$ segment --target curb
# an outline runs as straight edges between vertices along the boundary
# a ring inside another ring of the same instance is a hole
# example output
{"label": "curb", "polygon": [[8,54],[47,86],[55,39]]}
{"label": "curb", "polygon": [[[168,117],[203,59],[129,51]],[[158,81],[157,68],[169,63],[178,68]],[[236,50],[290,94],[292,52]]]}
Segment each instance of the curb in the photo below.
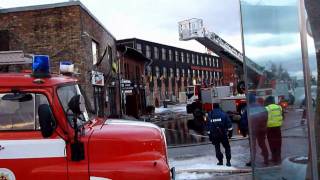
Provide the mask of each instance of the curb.
{"label": "curb", "polygon": [[228,175],[213,177],[217,180],[231,180],[229,179],[238,180],[251,180],[253,179],[252,174],[253,173],[243,173],[239,174],[235,175],[236,174]]}
{"label": "curb", "polygon": [[250,168],[246,169],[190,169],[176,170],[176,173],[229,173],[233,174],[240,173],[251,173],[252,171],[252,169],[248,169]]}
{"label": "curb", "polygon": [[[197,143],[189,144],[173,145],[168,145],[168,149],[175,148],[188,147],[193,146],[197,146],[204,145],[213,144],[209,141],[207,142]],[[237,137],[235,138],[231,138],[230,141],[233,141],[246,140],[249,138],[247,137]]]}

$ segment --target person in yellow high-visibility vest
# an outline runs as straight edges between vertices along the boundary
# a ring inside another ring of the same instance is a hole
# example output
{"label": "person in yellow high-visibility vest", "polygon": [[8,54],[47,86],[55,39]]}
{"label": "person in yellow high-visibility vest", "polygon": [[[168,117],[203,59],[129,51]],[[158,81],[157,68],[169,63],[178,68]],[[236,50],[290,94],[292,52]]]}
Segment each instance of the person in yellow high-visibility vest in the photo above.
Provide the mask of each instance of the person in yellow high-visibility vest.
{"label": "person in yellow high-visibility vest", "polygon": [[281,160],[281,149],[282,141],[281,128],[283,121],[283,114],[282,107],[279,105],[275,104],[275,98],[272,96],[270,96],[266,98],[265,103],[265,107],[268,113],[267,128],[267,137],[271,153],[272,153],[272,159],[273,163],[278,164],[280,164]]}

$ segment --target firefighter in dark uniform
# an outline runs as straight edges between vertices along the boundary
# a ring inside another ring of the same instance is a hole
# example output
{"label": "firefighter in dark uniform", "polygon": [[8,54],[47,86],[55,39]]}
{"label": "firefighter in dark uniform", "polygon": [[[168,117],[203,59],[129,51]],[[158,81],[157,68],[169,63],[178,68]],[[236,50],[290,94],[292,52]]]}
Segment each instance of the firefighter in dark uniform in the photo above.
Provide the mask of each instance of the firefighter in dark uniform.
{"label": "firefighter in dark uniform", "polygon": [[218,161],[217,165],[223,165],[223,155],[220,149],[220,143],[222,144],[225,149],[225,153],[227,162],[226,164],[227,166],[231,166],[230,159],[231,161],[231,150],[228,138],[232,138],[232,124],[227,114],[220,109],[219,104],[214,103],[216,104],[213,104],[213,110],[210,112],[208,114],[207,126],[206,126],[210,140],[215,147],[216,157]]}

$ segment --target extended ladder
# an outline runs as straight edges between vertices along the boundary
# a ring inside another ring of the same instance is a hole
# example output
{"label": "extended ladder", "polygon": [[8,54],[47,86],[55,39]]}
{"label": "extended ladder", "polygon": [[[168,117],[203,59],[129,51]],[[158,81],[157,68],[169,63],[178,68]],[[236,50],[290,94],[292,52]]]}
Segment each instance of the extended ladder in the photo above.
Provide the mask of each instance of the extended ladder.
{"label": "extended ladder", "polygon": [[[194,18],[190,19],[179,22],[179,40],[183,40],[184,41],[194,39],[196,40],[207,48],[214,52],[216,54],[221,57],[224,57],[228,59],[234,60],[235,63],[243,65],[243,56],[241,52],[240,52],[235,48],[229,44],[216,34],[205,29],[203,25],[203,20]],[[250,59],[246,58],[246,65],[252,70],[261,75],[263,74],[263,68],[251,61]]]}

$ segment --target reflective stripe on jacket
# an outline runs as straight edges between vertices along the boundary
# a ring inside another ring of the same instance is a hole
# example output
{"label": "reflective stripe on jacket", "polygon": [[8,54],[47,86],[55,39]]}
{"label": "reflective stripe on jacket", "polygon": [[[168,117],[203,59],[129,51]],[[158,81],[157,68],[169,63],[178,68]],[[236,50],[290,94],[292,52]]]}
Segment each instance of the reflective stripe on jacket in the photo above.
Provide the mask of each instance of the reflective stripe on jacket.
{"label": "reflective stripe on jacket", "polygon": [[280,127],[282,125],[283,119],[282,113],[282,109],[280,105],[272,104],[271,104],[267,106],[266,107],[268,114],[267,127]]}

